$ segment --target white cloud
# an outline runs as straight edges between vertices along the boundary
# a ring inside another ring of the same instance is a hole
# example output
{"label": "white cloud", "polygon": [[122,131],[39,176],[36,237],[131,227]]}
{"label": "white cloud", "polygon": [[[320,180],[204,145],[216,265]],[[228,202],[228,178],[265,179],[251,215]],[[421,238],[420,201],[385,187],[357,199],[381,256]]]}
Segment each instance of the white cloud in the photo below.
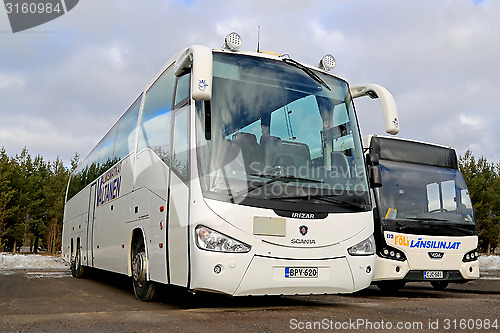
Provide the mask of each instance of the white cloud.
{"label": "white cloud", "polygon": [[0,89],[20,89],[25,83],[25,79],[24,75],[19,74],[1,73],[0,71]]}
{"label": "white cloud", "polygon": [[[253,1],[195,0],[186,2],[170,0],[146,0],[141,2],[141,9],[118,0],[100,1],[81,1],[71,12],[42,26],[48,33],[27,32],[16,34],[0,33],[0,146],[5,145],[9,152],[16,153],[26,145],[36,154],[47,156],[61,155],[67,164],[76,149],[83,156],[92,148],[169,58],[182,48],[196,43],[221,48],[225,34],[235,31],[242,35],[244,50],[255,50],[257,45],[257,27],[261,25],[261,49],[290,54],[295,59],[315,65],[325,53],[332,53],[338,60],[333,72],[353,83],[380,83],[393,93],[399,108],[402,136],[456,147],[459,153],[468,147],[491,160],[500,160],[500,148],[491,143],[500,141],[499,97],[494,91],[500,68],[496,59],[500,51],[500,43],[495,43],[500,27],[500,2],[485,0],[478,5],[472,0],[440,1],[428,0],[409,2],[386,0],[353,2],[348,0],[299,2],[258,0]],[[382,115],[376,100],[355,100],[363,134],[383,133]]]}

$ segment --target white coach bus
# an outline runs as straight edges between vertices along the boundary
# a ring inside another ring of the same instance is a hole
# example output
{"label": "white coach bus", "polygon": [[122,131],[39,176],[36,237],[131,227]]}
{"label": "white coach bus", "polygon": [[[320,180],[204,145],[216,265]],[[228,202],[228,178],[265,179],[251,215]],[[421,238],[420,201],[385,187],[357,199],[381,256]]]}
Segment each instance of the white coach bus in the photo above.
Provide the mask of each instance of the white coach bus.
{"label": "white coach bus", "polygon": [[435,288],[441,290],[447,287],[450,282],[460,283],[479,278],[479,268],[477,247],[478,243],[477,230],[472,206],[467,187],[459,168],[455,150],[449,147],[403,139],[378,136],[365,136],[363,140],[364,146],[380,157],[382,187],[374,190],[376,206],[375,215],[375,237],[377,245],[377,258],[373,282],[382,290],[391,292],[399,290],[408,282],[427,281]]}
{"label": "white coach bus", "polygon": [[[136,297],[141,300],[152,300],[157,293],[157,284],[170,284],[197,290],[240,295],[347,293],[366,288],[371,283],[375,261],[372,205],[358,124],[348,83],[327,71],[335,63],[332,56],[324,57],[319,68],[302,64],[288,57],[262,52],[238,52],[241,40],[236,33],[226,36],[226,45],[222,50],[193,45],[173,57],[71,175],[67,191],[63,231],[63,257],[71,263],[73,275],[80,278],[88,266],[131,276]],[[359,88],[356,93],[380,97],[385,115],[397,115],[392,98],[382,87],[371,85],[371,89]]]}

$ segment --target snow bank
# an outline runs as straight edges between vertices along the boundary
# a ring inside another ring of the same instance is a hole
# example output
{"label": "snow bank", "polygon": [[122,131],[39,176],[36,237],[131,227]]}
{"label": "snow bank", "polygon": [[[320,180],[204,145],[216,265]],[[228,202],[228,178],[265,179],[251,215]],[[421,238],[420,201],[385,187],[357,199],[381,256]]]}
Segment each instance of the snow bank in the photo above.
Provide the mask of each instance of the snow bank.
{"label": "snow bank", "polygon": [[480,255],[478,259],[479,261],[480,271],[487,271],[500,270],[500,256],[490,255]]}
{"label": "snow bank", "polygon": [[0,270],[31,269],[48,269],[65,270],[69,268],[69,265],[61,258],[51,256],[33,255],[14,254],[8,253],[0,253]]}
{"label": "snow bank", "polygon": [[[14,254],[8,253],[0,253],[0,270],[32,269],[42,269],[65,270],[69,268],[69,264],[61,258],[51,256],[33,255]],[[480,271],[500,271],[500,256],[490,255],[481,255],[479,258]]]}

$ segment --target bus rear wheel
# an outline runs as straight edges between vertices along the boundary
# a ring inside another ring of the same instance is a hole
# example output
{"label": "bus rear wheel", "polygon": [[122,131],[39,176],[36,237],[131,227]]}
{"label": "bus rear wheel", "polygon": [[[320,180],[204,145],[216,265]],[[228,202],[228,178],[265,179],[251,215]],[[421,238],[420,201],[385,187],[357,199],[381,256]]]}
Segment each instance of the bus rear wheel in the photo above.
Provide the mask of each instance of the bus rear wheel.
{"label": "bus rear wheel", "polygon": [[443,290],[448,286],[449,282],[447,281],[432,281],[430,282],[434,289],[439,290]]}
{"label": "bus rear wheel", "polygon": [[131,258],[132,262],[131,263],[132,271],[133,287],[136,298],[142,301],[151,301],[157,298],[156,285],[154,282],[147,280],[147,260],[144,243],[144,241],[141,237],[136,243]]}
{"label": "bus rear wheel", "polygon": [[75,255],[71,263],[71,270],[72,276],[77,278],[81,278],[84,276],[85,270],[83,264],[82,266],[81,251],[80,246],[78,243]]}
{"label": "bus rear wheel", "polygon": [[397,292],[405,286],[406,282],[402,280],[392,280],[390,281],[380,281],[376,283],[377,287],[381,290],[386,293],[393,293]]}

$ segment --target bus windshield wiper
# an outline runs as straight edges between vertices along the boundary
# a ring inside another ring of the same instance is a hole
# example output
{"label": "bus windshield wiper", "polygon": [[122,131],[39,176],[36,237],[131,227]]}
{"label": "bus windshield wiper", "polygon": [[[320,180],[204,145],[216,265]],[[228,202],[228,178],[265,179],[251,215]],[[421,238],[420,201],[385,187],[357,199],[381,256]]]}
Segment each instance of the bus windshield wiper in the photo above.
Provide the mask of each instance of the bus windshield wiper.
{"label": "bus windshield wiper", "polygon": [[437,221],[450,222],[448,221],[450,220],[446,219],[431,217],[408,217],[405,219],[420,221]]}
{"label": "bus windshield wiper", "polygon": [[[461,227],[461,226],[451,222],[447,219],[443,219],[431,217],[430,218],[418,217],[407,217],[404,219],[408,220],[412,220],[412,221],[404,225],[400,225],[398,222],[398,231],[403,231],[413,226],[414,226],[420,222],[421,225],[427,225],[431,227],[435,226],[444,226],[462,230],[470,231],[471,230]],[[433,222],[444,222],[442,223],[431,223]]]}
{"label": "bus windshield wiper", "polygon": [[435,221],[448,222],[450,221],[446,219],[441,219],[432,217],[428,218],[418,217],[406,217],[405,220],[412,220],[412,221],[403,225],[398,224],[398,231],[403,231],[416,225],[416,224],[425,225],[432,225],[431,221]]}
{"label": "bus windshield wiper", "polygon": [[261,173],[250,173],[249,175],[251,176],[264,178],[268,178],[268,180],[262,183],[252,187],[243,190],[229,196],[229,200],[235,200],[233,199],[242,195],[247,194],[257,189],[275,182],[279,181],[287,183],[292,181],[299,182],[325,183],[322,181],[313,179],[298,177],[291,175],[283,175],[275,174],[277,175]]}
{"label": "bus windshield wiper", "polygon": [[[463,227],[464,226],[467,224],[460,224],[458,225],[451,223],[448,224],[446,224],[446,226],[456,230],[464,231],[465,232],[472,233],[474,232],[474,228],[471,229]],[[472,225],[466,225],[469,226],[474,226]]]}
{"label": "bus windshield wiper", "polygon": [[283,58],[282,60],[286,63],[291,65],[302,70],[304,72],[310,77],[314,80],[322,85],[331,92],[331,89],[324,80],[321,79],[314,71],[298,62],[290,58]]}
{"label": "bus windshield wiper", "polygon": [[273,199],[296,199],[309,200],[314,199],[334,204],[338,204],[342,205],[356,208],[361,209],[366,211],[369,206],[365,204],[362,204],[350,201],[338,199],[336,195],[305,195],[303,196],[299,196],[291,197],[293,196],[285,197],[280,197],[270,198]]}
{"label": "bus windshield wiper", "polygon": [[417,224],[422,225],[430,225],[430,223],[428,219],[410,218],[406,218],[406,219],[410,220],[414,220],[404,225],[401,225],[398,223],[397,222],[398,226],[397,230],[399,231],[403,231]]}

